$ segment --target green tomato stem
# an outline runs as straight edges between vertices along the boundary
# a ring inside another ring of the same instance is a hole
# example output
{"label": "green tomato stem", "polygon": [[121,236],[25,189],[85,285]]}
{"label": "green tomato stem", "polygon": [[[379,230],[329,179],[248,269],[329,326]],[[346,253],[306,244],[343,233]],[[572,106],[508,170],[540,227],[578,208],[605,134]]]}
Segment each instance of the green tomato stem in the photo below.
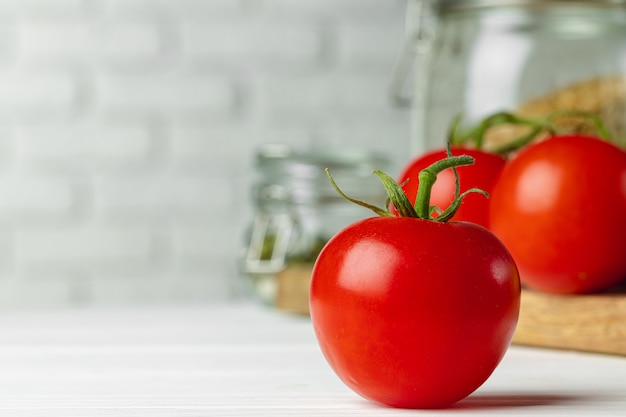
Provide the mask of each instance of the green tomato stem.
{"label": "green tomato stem", "polygon": [[326,168],[325,171],[328,178],[337,193],[346,200],[363,207],[368,209],[372,211],[376,214],[380,216],[394,216],[387,210],[362,201],[350,197],[345,194],[338,186],[332,177],[328,168]]}
{"label": "green tomato stem", "polygon": [[609,131],[604,124],[600,116],[594,113],[573,109],[564,109],[555,111],[542,118],[531,118],[504,111],[495,113],[485,118],[475,126],[464,131],[459,128],[459,116],[452,120],[448,142],[454,145],[461,146],[469,145],[478,149],[483,149],[485,136],[488,130],[498,126],[505,125],[524,126],[528,128],[529,132],[502,145],[492,147],[491,151],[506,156],[524,147],[544,133],[551,136],[566,133],[559,130],[555,121],[560,118],[574,117],[583,119],[593,126],[598,137],[608,141],[614,141]]}
{"label": "green tomato stem", "polygon": [[547,123],[553,124],[555,119],[557,119],[560,117],[578,117],[586,119],[592,124],[596,131],[597,136],[612,143],[613,139],[612,135],[606,127],[603,120],[598,114],[590,112],[579,110],[557,110],[550,114],[547,118]]}
{"label": "green tomato stem", "polygon": [[[472,157],[465,155],[459,156],[449,156],[445,159],[440,160],[419,172],[419,186],[415,204],[415,211],[418,217],[424,219],[432,219],[431,212],[430,200],[432,189],[440,172],[446,169],[454,168],[462,166],[471,165],[475,162]],[[456,197],[455,201],[460,199],[459,192],[458,175],[457,177]]]}
{"label": "green tomato stem", "polygon": [[[444,222],[452,218],[458,209],[464,197],[469,193],[478,192],[488,196],[484,191],[473,188],[460,194],[460,185],[456,167],[474,164],[474,158],[468,155],[452,156],[448,146],[448,157],[434,163],[420,172],[418,176],[419,182],[418,192],[415,205],[412,205],[401,186],[389,175],[379,170],[373,172],[381,181],[387,193],[390,202],[396,209],[399,216]],[[453,201],[440,215],[435,218],[431,217],[430,197],[432,188],[436,181],[438,173],[446,169],[453,169],[456,180],[455,197]],[[332,185],[341,197],[347,200],[370,210],[380,216],[391,217],[395,216],[389,210],[349,197],[338,187],[327,168],[326,173]]]}
{"label": "green tomato stem", "polygon": [[391,177],[387,174],[379,170],[372,172],[378,176],[386,190],[389,199],[392,203],[401,217],[419,217],[416,211],[400,185]]}

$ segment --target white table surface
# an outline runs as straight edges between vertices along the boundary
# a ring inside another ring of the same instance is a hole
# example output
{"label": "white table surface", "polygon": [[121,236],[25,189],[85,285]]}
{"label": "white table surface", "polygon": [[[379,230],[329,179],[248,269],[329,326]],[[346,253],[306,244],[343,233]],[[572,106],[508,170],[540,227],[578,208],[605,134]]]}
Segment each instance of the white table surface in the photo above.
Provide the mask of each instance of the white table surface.
{"label": "white table surface", "polygon": [[251,303],[238,303],[233,305],[106,310],[88,310],[0,313],[0,416],[155,416],[375,416],[380,417],[401,415],[428,416],[487,415],[510,416],[626,416],[626,358],[512,346],[492,377],[474,394],[451,409],[435,411],[396,410],[379,406],[362,399],[343,385],[328,367],[319,350],[308,318],[289,315]]}

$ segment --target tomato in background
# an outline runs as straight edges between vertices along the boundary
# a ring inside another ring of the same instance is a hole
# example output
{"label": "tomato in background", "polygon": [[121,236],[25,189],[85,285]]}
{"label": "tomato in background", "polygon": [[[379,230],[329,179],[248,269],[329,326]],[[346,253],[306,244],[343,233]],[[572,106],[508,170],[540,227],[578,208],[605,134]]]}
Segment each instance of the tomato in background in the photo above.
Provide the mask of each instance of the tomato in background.
{"label": "tomato in background", "polygon": [[[475,162],[473,165],[458,167],[457,170],[461,186],[460,192],[473,188],[479,188],[490,194],[495,182],[506,162],[505,158],[499,155],[485,151],[460,147],[451,147],[452,155],[468,155],[474,158]],[[410,201],[414,203],[419,185],[418,174],[423,169],[446,156],[446,149],[437,149],[424,154],[410,162],[402,171],[398,178],[398,182],[403,185],[403,189]],[[487,227],[489,222],[489,199],[479,194],[470,194],[463,201],[459,209],[454,216],[453,220],[469,221]],[[431,192],[430,204],[443,209],[452,203],[455,193],[455,177],[451,168],[439,173]]]}
{"label": "tomato in background", "polygon": [[523,149],[506,164],[491,194],[490,229],[501,239],[513,256],[518,266],[522,283],[530,288],[551,293],[586,293],[604,290],[626,278],[626,152],[608,142],[590,136],[569,135],[554,137],[531,145]]}

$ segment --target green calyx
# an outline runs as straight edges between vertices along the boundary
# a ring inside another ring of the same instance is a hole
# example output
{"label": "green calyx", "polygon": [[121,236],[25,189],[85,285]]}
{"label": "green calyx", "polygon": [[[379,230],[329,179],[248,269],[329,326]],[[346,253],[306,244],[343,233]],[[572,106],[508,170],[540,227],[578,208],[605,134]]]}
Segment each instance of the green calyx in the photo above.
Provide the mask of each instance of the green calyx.
{"label": "green calyx", "polygon": [[478,124],[464,131],[460,130],[460,116],[455,118],[451,125],[448,142],[457,146],[465,146],[469,145],[478,149],[483,149],[486,135],[489,130],[495,127],[504,125],[526,127],[528,132],[505,143],[491,147],[490,152],[506,155],[522,148],[540,136],[547,134],[551,136],[564,133],[558,126],[558,120],[565,118],[576,118],[593,127],[598,137],[608,141],[612,141],[612,136],[604,124],[600,116],[595,113],[572,109],[555,111],[542,118],[523,117],[509,112],[497,112],[485,118]]}
{"label": "green calyx", "polygon": [[[388,200],[395,208],[399,217],[406,217],[445,222],[451,219],[459,208],[464,197],[470,193],[477,192],[489,197],[488,193],[477,188],[473,188],[461,193],[460,188],[460,183],[456,168],[473,164],[475,159],[468,155],[452,156],[449,147],[447,156],[419,172],[419,185],[415,205],[411,203],[400,185],[389,175],[379,170],[373,172],[381,181],[388,195]],[[430,199],[432,188],[436,181],[437,175],[445,169],[452,169],[456,179],[455,197],[452,203],[443,211],[436,207],[430,205]],[[368,209],[380,216],[396,217],[388,209],[379,207],[347,196],[336,184],[328,169],[326,169],[327,176],[335,189],[344,199]]]}

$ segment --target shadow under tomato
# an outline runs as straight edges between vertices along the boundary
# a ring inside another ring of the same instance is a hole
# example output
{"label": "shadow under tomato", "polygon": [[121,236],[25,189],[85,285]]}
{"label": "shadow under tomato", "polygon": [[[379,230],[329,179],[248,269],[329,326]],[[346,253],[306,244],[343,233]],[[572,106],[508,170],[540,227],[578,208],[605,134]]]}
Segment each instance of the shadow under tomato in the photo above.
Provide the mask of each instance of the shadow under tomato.
{"label": "shadow under tomato", "polygon": [[508,408],[560,405],[584,401],[585,397],[574,395],[535,393],[525,393],[523,394],[478,395],[473,395],[447,408],[448,410],[453,409],[485,409]]}
{"label": "shadow under tomato", "polygon": [[[581,395],[557,394],[535,393],[504,393],[500,394],[483,395],[478,394],[468,397],[452,405],[440,408],[408,409],[403,409],[406,411],[428,411],[433,413],[455,411],[470,411],[491,410],[536,407],[541,406],[545,407],[558,406],[586,401],[590,401],[591,397]],[[373,402],[365,401],[373,407],[389,407],[384,405]]]}

